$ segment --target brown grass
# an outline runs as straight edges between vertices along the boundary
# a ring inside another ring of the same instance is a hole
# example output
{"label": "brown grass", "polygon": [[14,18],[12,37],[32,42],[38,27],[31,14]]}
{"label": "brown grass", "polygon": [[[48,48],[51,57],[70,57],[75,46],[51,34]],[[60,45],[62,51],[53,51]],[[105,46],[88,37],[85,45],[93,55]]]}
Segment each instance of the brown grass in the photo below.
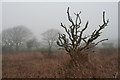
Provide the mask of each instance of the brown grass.
{"label": "brown grass", "polygon": [[[104,52],[104,50],[93,53],[90,53],[89,59],[91,64],[92,64],[92,68],[88,68],[84,67],[79,69],[77,68],[72,68],[65,72],[66,71],[61,68],[63,67],[69,63],[70,59],[70,58],[64,51],[60,52],[62,51],[55,52],[51,54],[51,57],[48,56],[47,53],[35,52],[25,52],[10,54],[3,54],[2,68],[3,72],[2,74],[3,78],[62,78],[66,77],[66,73],[67,74],[73,73],[72,74],[71,76],[68,77],[74,78],[72,77],[83,78],[94,78],[92,77],[99,78],[113,78],[116,74],[118,71],[118,67],[117,69],[118,64],[117,57],[117,50],[115,49],[111,50],[113,51]],[[73,75],[74,73],[76,76]]]}

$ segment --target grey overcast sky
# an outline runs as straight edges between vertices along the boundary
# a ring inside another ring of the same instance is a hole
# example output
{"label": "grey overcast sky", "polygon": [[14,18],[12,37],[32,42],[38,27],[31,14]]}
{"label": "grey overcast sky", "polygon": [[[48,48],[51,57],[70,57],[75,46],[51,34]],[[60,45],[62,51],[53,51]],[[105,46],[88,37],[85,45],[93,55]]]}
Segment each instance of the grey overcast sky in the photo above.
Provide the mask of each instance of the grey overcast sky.
{"label": "grey overcast sky", "polygon": [[60,26],[60,23],[63,22],[66,26],[69,25],[70,25],[67,19],[67,17],[66,13],[67,7],[70,7],[70,13],[74,20],[75,18],[74,13],[81,11],[82,11],[81,16],[82,21],[82,25],[83,27],[88,19],[89,23],[89,26],[86,32],[86,34],[89,33],[91,33],[92,30],[98,29],[99,26],[97,25],[102,24],[102,12],[105,11],[106,13],[106,19],[109,19],[110,21],[108,26],[103,31],[102,38],[107,38],[110,40],[117,40],[118,36],[118,7],[117,2],[3,2],[2,5],[2,23],[3,25],[2,29],[6,29],[12,27],[20,25],[23,25],[27,27],[38,37],[40,37],[42,33],[49,29],[53,28],[58,29],[62,31],[63,30]]}

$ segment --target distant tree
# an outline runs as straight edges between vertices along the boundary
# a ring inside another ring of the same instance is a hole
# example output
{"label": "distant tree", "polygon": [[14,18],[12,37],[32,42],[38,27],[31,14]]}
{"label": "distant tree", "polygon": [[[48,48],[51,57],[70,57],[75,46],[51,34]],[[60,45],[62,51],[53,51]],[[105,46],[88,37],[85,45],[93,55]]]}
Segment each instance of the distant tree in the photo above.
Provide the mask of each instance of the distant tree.
{"label": "distant tree", "polygon": [[9,51],[12,50],[18,51],[21,45],[23,45],[25,41],[27,41],[32,34],[31,31],[24,26],[17,26],[15,27],[6,29],[2,31],[2,44],[3,50],[6,49]]}
{"label": "distant tree", "polygon": [[45,42],[46,43],[47,43],[49,51],[50,54],[52,49],[52,48],[56,43],[56,42],[58,35],[58,30],[52,29],[48,30],[46,32],[42,33],[43,37],[43,39]]}
{"label": "distant tree", "polygon": [[28,49],[31,50],[33,48],[37,50],[39,48],[40,44],[36,38],[31,38],[33,39],[28,40],[26,43]]}
{"label": "distant tree", "polygon": [[114,48],[114,44],[109,42],[104,43],[106,42],[102,43],[103,48],[110,48],[108,49]]}
{"label": "distant tree", "polygon": [[76,18],[74,22],[70,15],[69,10],[69,6],[67,10],[67,15],[68,19],[71,24],[68,29],[63,23],[61,23],[61,27],[64,28],[65,32],[66,30],[66,34],[60,34],[59,32],[59,36],[57,42],[58,46],[59,46],[65,49],[68,53],[68,56],[69,54],[71,58],[71,62],[72,60],[75,64],[76,62],[78,55],[80,60],[80,56],[82,60],[83,58],[83,51],[90,48],[91,48],[91,43],[93,48],[94,47],[98,44],[103,41],[107,40],[109,39],[104,39],[99,41],[95,43],[94,41],[100,37],[102,32],[100,31],[103,30],[108,24],[109,20],[106,21],[105,18],[105,12],[103,12],[103,24],[98,26],[100,27],[99,28],[93,31],[92,34],[87,35],[89,36],[84,36],[84,31],[87,29],[89,22],[87,21],[83,29],[79,29],[81,28],[81,20],[80,15],[81,11],[78,13],[77,14],[75,13]]}

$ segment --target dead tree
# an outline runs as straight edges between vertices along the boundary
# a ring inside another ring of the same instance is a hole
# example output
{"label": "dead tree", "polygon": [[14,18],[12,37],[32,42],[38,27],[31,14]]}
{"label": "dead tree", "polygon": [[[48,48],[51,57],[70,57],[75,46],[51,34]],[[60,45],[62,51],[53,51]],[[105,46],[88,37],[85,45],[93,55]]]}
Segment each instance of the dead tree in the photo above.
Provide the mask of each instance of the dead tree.
{"label": "dead tree", "polygon": [[[63,23],[61,23],[61,27],[64,28],[65,32],[66,30],[66,34],[60,34],[59,32],[59,36],[57,41],[57,45],[58,45],[66,50],[70,56],[73,61],[75,60],[76,55],[82,54],[82,51],[87,50],[85,49],[92,48],[88,46],[94,43],[94,46],[91,47],[94,47],[101,42],[106,41],[104,40],[109,40],[107,39],[103,39],[95,43],[94,41],[99,37],[100,37],[102,32],[101,31],[108,25],[109,21],[108,19],[106,22],[105,17],[105,10],[103,13],[103,24],[98,26],[100,27],[99,28],[93,31],[92,34],[87,35],[89,36],[83,36],[85,30],[87,29],[89,22],[87,21],[83,29],[81,29],[81,17],[80,19],[81,10],[80,12],[76,14],[77,13],[74,13],[76,17],[74,22],[70,15],[69,8],[69,6],[67,10],[67,15],[68,19],[71,24],[68,29]],[[84,41],[84,45],[82,45],[83,43]]]}

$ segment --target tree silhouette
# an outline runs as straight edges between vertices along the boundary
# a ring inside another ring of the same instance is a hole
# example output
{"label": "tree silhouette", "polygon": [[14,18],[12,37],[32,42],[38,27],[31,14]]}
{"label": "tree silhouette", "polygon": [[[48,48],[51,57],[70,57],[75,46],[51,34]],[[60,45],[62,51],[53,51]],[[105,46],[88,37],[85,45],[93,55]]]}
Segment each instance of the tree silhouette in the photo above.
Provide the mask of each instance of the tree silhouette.
{"label": "tree silhouette", "polygon": [[55,43],[55,42],[57,39],[58,35],[58,31],[54,29],[50,29],[50,30],[45,31],[47,32],[42,33],[43,37],[43,40],[47,43],[49,51],[50,54],[52,49],[52,48]]}
{"label": "tree silhouette", "polygon": [[59,32],[59,36],[57,41],[57,45],[58,45],[66,50],[70,56],[73,60],[73,62],[76,56],[77,55],[82,54],[81,52],[87,49],[88,49],[92,48],[90,47],[91,43],[93,48],[94,47],[101,42],[106,41],[104,40],[109,40],[107,39],[103,39],[95,43],[94,41],[99,37],[100,37],[102,32],[100,31],[102,30],[108,25],[109,21],[108,19],[106,22],[105,17],[105,10],[103,13],[103,24],[98,26],[100,27],[99,28],[93,31],[92,34],[87,35],[89,36],[83,36],[85,30],[87,29],[89,22],[87,21],[83,29],[81,29],[81,22],[82,24],[80,16],[81,12],[80,10],[80,12],[76,14],[77,13],[74,13],[76,17],[74,22],[70,15],[69,8],[69,6],[67,10],[67,15],[68,19],[71,24],[68,28],[62,23],[61,22],[61,27],[65,29],[63,30],[65,30],[67,34],[60,34]]}
{"label": "tree silhouette", "polygon": [[2,31],[2,45],[4,52],[7,48],[8,51],[12,50],[19,51],[20,46],[24,44],[24,42],[28,40],[31,35],[32,37],[32,35],[31,31],[24,26],[20,26],[22,25],[11,28],[6,29]]}

